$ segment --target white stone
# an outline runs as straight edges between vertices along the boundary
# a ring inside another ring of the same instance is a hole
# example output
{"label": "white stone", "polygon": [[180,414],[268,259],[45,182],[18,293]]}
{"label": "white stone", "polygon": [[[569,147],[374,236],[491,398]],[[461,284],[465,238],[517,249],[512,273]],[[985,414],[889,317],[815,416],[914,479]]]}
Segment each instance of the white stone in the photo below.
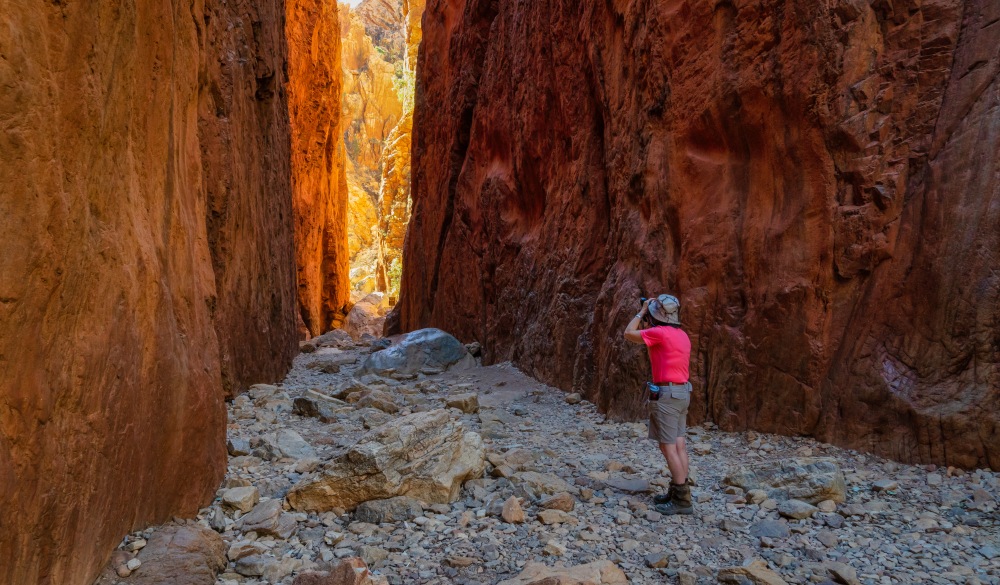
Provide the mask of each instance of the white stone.
{"label": "white stone", "polygon": [[223,492],[222,499],[223,504],[231,508],[238,510],[243,513],[249,512],[257,503],[260,497],[258,489],[253,486],[248,486],[244,487],[237,487],[228,489]]}

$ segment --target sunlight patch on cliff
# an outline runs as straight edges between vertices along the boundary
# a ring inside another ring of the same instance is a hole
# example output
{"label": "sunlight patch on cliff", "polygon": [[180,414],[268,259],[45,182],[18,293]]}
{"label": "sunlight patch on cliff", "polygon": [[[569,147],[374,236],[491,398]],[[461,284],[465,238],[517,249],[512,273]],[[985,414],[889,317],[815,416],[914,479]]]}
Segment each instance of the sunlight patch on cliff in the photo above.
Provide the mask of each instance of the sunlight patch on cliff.
{"label": "sunlight patch on cliff", "polygon": [[424,5],[423,0],[363,0],[354,8],[342,3],[341,37],[344,80],[342,107],[344,144],[347,156],[348,210],[348,237],[352,302],[356,302],[371,292],[384,292],[393,303],[398,296],[402,264],[401,250],[410,212],[410,148],[417,48],[420,40],[420,20]]}

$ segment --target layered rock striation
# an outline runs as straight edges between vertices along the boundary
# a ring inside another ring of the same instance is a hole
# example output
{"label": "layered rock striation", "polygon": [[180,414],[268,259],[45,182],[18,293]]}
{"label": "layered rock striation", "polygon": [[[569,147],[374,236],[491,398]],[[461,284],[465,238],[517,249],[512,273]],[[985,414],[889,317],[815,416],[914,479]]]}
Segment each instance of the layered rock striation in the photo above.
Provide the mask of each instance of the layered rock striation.
{"label": "layered rock striation", "polygon": [[108,2],[90,4],[4,5],[0,41],[0,211],[0,490],[6,505],[0,522],[0,583],[88,584],[125,532],[178,515],[190,516],[211,499],[226,469],[224,397],[250,383],[281,378],[295,353],[295,289],[287,105],[285,94],[283,4],[273,1],[181,4],[154,0],[126,6]]}
{"label": "layered rock striation", "polygon": [[1000,160],[994,152],[1000,136],[1000,89],[995,48],[1000,42],[1000,6],[985,0],[788,2],[769,0],[711,3],[689,1],[589,3],[429,0],[423,22],[413,134],[413,214],[404,251],[403,290],[395,321],[405,330],[434,325],[484,343],[487,361],[511,360],[544,381],[581,392],[615,417],[636,417],[642,410],[641,382],[649,375],[644,350],[624,343],[620,334],[638,307],[638,296],[669,290],[681,296],[683,321],[693,340],[694,419],[712,418],[725,428],[802,434],[907,460],[1000,468],[1000,274]]}

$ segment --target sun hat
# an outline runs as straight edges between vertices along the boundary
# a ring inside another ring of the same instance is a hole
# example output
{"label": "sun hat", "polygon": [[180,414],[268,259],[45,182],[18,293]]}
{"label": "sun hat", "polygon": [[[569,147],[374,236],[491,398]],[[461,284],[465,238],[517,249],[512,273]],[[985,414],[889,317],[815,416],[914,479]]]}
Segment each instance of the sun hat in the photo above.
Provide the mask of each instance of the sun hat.
{"label": "sun hat", "polygon": [[680,324],[679,316],[680,304],[677,298],[668,294],[660,294],[648,304],[648,313],[657,321],[669,324]]}

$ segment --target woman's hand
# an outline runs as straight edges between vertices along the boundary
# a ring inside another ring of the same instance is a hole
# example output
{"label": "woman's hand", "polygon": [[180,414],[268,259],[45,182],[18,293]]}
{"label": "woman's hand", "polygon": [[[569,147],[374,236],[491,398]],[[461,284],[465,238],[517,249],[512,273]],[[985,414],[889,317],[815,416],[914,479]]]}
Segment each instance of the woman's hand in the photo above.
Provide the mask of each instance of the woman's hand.
{"label": "woman's hand", "polygon": [[649,305],[652,300],[653,299],[647,299],[643,304],[639,314],[644,315],[648,314],[648,309]]}
{"label": "woman's hand", "polygon": [[624,335],[625,339],[630,342],[640,344],[644,343],[640,329],[643,318],[647,313],[650,300],[648,299],[644,302],[640,311],[627,326]]}

